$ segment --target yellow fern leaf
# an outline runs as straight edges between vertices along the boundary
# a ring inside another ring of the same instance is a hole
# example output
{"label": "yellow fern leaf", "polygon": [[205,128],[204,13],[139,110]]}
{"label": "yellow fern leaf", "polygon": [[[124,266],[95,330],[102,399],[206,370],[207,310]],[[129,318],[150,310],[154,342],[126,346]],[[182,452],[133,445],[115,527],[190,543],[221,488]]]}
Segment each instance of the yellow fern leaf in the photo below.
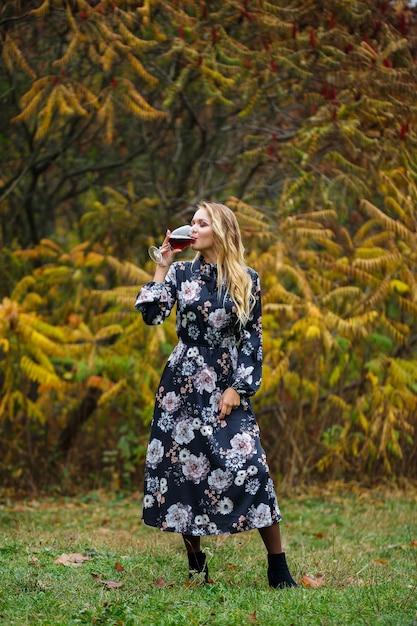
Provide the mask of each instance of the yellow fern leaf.
{"label": "yellow fern leaf", "polygon": [[106,49],[105,53],[102,55],[101,59],[101,63],[105,72],[109,72],[113,65],[114,61],[118,59],[118,55],[114,49],[110,44]]}
{"label": "yellow fern leaf", "polygon": [[54,65],[60,67],[64,65],[70,61],[75,52],[77,53],[80,43],[79,38],[77,33],[75,33],[72,38],[63,55],[61,58],[57,59],[53,62]]}
{"label": "yellow fern leaf", "polygon": [[368,214],[379,221],[383,227],[402,238],[406,241],[415,243],[416,235],[402,224],[401,221],[390,218],[374,205],[366,200],[362,200],[361,205]]}
{"label": "yellow fern leaf", "polygon": [[51,125],[53,113],[56,102],[56,95],[53,91],[49,98],[44,107],[40,112],[38,116],[39,125],[35,134],[35,138],[36,140],[44,138],[47,135]]}
{"label": "yellow fern leaf", "polygon": [[62,387],[63,383],[56,374],[48,371],[43,367],[39,365],[32,360],[27,356],[23,355],[20,361],[20,366],[23,372],[27,375],[30,380],[43,384],[45,383],[51,385],[52,388],[57,389]]}
{"label": "yellow fern leaf", "polygon": [[8,56],[10,60],[15,62],[15,65],[29,75],[32,80],[35,80],[36,76],[35,72],[31,68],[24,57],[21,51],[17,46],[11,37],[7,34],[5,38],[4,45],[8,50]]}
{"label": "yellow fern leaf", "polygon": [[62,93],[66,98],[71,105],[72,106],[71,113],[75,112],[82,116],[86,116],[88,113],[86,109],[82,106],[74,91],[71,87],[67,87],[66,85],[62,84],[59,88]]}
{"label": "yellow fern leaf", "polygon": [[50,0],[44,0],[42,4],[38,7],[36,9],[32,9],[29,13],[30,15],[34,15],[36,17],[44,17],[49,12],[50,6]]}
{"label": "yellow fern leaf", "polygon": [[[119,23],[119,31],[131,48],[143,53],[147,52],[151,50],[157,46],[157,42],[151,39],[149,40],[140,39],[133,34],[132,31],[125,27],[123,23]],[[156,80],[153,76],[152,79]]]}
{"label": "yellow fern leaf", "polygon": [[132,67],[143,80],[151,86],[154,86],[158,84],[158,79],[147,71],[142,64],[132,53],[127,54],[127,59]]}
{"label": "yellow fern leaf", "polygon": [[245,107],[238,114],[238,118],[242,118],[246,117],[250,115],[257,104],[259,100],[260,95],[258,91],[250,98],[250,99]]}
{"label": "yellow fern leaf", "polygon": [[111,388],[103,393],[100,397],[98,401],[98,406],[102,407],[118,396],[121,391],[126,387],[126,379],[122,379],[111,386]]}
{"label": "yellow fern leaf", "polygon": [[167,113],[159,111],[155,109],[148,109],[149,105],[143,106],[139,106],[126,94],[121,95],[121,100],[128,110],[142,120],[155,121],[158,119],[167,117]]}

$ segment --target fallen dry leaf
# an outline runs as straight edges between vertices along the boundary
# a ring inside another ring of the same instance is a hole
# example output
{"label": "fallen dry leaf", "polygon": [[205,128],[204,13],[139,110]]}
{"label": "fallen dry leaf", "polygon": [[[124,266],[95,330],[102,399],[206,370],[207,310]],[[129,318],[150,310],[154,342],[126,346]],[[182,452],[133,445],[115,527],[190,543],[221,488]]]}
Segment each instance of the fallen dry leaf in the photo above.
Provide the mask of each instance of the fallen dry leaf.
{"label": "fallen dry leaf", "polygon": [[252,614],[248,614],[248,621],[251,622],[256,623],[257,621],[256,609]]}
{"label": "fallen dry leaf", "polygon": [[96,582],[105,586],[110,589],[115,589],[119,588],[123,586],[123,583],[110,580],[105,580],[103,579],[98,575],[94,573],[90,573]]}
{"label": "fallen dry leaf", "polygon": [[417,540],[415,539],[414,539],[410,541],[410,547],[417,547]]}
{"label": "fallen dry leaf", "polygon": [[387,561],[383,559],[374,559],[373,562],[374,565],[381,565],[385,566],[388,565],[388,561]]}
{"label": "fallen dry leaf", "polygon": [[348,585],[357,586],[368,586],[369,583],[365,582],[364,580],[360,578],[355,578],[351,577],[347,579],[347,583]]}
{"label": "fallen dry leaf", "polygon": [[116,570],[120,572],[122,572],[126,569],[118,562],[116,562],[114,567],[115,567]]}
{"label": "fallen dry leaf", "polygon": [[325,584],[324,575],[320,574],[319,574],[315,577],[308,574],[304,574],[301,581],[301,584],[306,587],[313,588],[318,588],[324,585]]}
{"label": "fallen dry leaf", "polygon": [[47,590],[50,584],[50,579],[49,579],[46,581],[38,580],[36,584],[37,587],[42,590]]}
{"label": "fallen dry leaf", "polygon": [[36,557],[30,557],[29,560],[29,564],[32,565],[38,565],[39,563],[39,559]]}
{"label": "fallen dry leaf", "polygon": [[55,560],[54,564],[58,565],[71,566],[81,566],[84,561],[91,561],[92,559],[79,553],[63,553]]}

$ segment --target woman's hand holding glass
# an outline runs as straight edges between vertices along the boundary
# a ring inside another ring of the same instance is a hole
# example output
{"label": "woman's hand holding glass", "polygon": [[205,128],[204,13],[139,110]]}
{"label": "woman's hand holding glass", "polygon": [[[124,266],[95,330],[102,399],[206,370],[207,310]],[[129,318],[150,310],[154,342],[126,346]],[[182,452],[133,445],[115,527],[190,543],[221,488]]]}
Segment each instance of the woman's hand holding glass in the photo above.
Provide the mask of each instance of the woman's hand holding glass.
{"label": "woman's hand holding glass", "polygon": [[169,266],[172,263],[173,255],[184,249],[192,243],[194,239],[191,235],[191,225],[185,225],[175,229],[174,231],[167,230],[166,236],[163,243],[159,248],[155,246],[151,246],[148,251],[149,255],[154,262],[165,267]]}

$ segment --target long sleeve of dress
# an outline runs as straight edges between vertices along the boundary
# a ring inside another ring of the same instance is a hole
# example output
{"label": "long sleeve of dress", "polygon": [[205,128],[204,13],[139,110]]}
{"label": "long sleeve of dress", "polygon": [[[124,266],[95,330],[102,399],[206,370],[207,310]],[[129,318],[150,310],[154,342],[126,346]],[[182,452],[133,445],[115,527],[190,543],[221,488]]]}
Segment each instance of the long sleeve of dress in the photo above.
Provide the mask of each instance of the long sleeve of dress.
{"label": "long sleeve of dress", "polygon": [[155,325],[162,324],[169,315],[176,301],[177,297],[176,275],[175,264],[172,264],[166,276],[164,283],[150,282],[143,285],[138,294],[135,303],[135,308],[141,312],[145,323],[149,325]]}
{"label": "long sleeve of dress", "polygon": [[255,299],[255,303],[251,312],[250,317],[245,326],[240,328],[238,340],[238,350],[237,365],[234,375],[234,379],[231,386],[243,397],[249,397],[255,394],[258,390],[261,384],[262,374],[262,312],[260,282],[257,274],[253,271],[252,276],[253,285],[252,288],[252,293]]}

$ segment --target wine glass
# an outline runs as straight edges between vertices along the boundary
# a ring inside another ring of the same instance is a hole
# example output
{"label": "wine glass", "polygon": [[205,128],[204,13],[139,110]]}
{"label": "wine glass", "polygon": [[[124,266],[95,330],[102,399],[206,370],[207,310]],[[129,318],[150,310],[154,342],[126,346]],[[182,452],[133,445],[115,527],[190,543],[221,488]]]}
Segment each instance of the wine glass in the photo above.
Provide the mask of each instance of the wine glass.
{"label": "wine glass", "polygon": [[[194,238],[190,236],[191,230],[191,226],[187,225],[179,227],[172,231],[169,237],[169,243],[173,249],[183,250],[193,242]],[[162,257],[161,249],[155,246],[151,246],[148,250],[149,255],[155,263],[161,263]]]}

